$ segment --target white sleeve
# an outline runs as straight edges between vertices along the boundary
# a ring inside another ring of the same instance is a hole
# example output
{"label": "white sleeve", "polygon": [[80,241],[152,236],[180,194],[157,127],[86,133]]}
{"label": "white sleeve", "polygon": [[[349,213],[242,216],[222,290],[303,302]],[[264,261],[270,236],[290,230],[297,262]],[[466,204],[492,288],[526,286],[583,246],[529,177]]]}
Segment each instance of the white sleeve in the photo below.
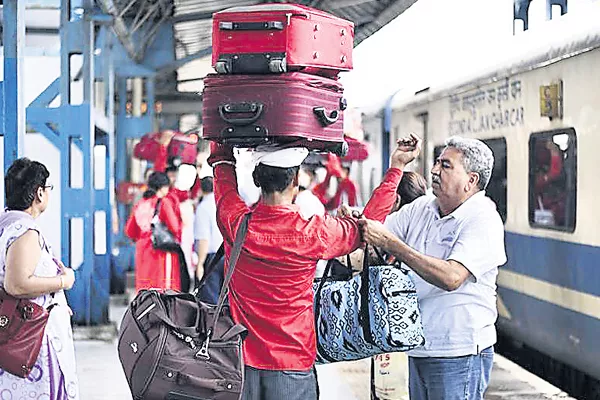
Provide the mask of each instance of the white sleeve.
{"label": "white sleeve", "polygon": [[384,226],[402,241],[406,241],[406,235],[408,227],[408,222],[410,219],[410,204],[397,211],[387,216],[384,222]]}
{"label": "white sleeve", "polygon": [[210,240],[211,219],[207,209],[203,207],[201,202],[196,211],[194,226],[194,240]]}
{"label": "white sleeve", "polygon": [[460,230],[457,239],[454,244],[449,255],[446,259],[456,261],[462,264],[472,274],[476,281],[480,279],[485,273],[507,262],[504,244],[504,230],[502,222],[499,217],[495,218],[472,218],[468,219]]}

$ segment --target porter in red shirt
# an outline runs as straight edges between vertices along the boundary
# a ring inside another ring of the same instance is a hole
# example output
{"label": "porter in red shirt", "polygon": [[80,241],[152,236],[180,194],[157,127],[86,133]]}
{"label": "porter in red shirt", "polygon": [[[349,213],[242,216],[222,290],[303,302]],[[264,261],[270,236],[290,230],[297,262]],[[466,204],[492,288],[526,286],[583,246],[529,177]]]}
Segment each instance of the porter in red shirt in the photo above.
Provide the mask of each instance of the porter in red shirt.
{"label": "porter in red shirt", "polygon": [[[297,205],[268,205],[261,201],[251,210],[238,194],[232,148],[213,144],[210,162],[214,168],[214,189],[217,206],[217,222],[223,235],[226,255],[230,254],[235,235],[244,215],[252,211],[246,239],[230,285],[229,298],[233,319],[247,328],[249,333],[244,342],[244,357],[246,365],[262,370],[284,370],[307,371],[313,366],[316,354],[316,342],[314,325],[312,284],[318,260],[335,258],[352,252],[361,245],[359,228],[356,219],[316,215],[309,219],[302,218]],[[383,221],[396,201],[396,190],[403,172],[397,168],[390,168],[363,211],[367,218]]]}

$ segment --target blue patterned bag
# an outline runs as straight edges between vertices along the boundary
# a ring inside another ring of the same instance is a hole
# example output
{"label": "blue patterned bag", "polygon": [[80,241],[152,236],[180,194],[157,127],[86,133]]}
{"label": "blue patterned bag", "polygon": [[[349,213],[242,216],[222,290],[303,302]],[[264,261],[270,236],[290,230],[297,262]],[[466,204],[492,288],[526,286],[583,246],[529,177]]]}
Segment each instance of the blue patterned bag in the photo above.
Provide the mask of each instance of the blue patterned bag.
{"label": "blue patterned bag", "polygon": [[330,263],[322,278],[314,282],[313,287],[315,294],[314,308],[317,337],[317,363],[323,364],[333,362],[357,360],[384,353],[408,351],[425,343],[417,299],[416,288],[407,271],[398,264],[388,266],[377,251],[382,265],[368,266],[368,248],[365,253],[362,272],[348,280],[334,280],[329,275]]}

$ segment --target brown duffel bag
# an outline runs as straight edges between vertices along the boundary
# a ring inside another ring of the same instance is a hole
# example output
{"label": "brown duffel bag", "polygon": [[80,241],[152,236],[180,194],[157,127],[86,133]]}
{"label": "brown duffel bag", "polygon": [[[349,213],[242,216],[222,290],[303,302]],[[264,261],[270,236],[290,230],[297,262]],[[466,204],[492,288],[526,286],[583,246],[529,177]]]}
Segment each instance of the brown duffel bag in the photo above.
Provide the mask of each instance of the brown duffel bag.
{"label": "brown duffel bag", "polygon": [[217,306],[197,301],[195,295],[171,291],[141,290],[132,302],[122,321],[118,344],[119,357],[134,399],[153,400],[236,400],[241,398],[244,376],[244,367],[242,351],[242,342],[247,330],[233,321],[228,308],[225,304],[228,288],[247,230],[249,214],[244,217],[237,234]]}

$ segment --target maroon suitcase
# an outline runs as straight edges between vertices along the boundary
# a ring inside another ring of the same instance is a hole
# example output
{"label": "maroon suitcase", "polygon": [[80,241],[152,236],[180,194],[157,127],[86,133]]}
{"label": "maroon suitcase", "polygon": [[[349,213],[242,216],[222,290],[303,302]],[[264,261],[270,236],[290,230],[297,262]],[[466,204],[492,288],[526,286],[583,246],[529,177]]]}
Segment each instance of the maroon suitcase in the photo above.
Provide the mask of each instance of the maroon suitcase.
{"label": "maroon suitcase", "polygon": [[275,75],[236,75],[232,76],[208,75],[204,80],[205,85],[203,97],[203,138],[242,147],[253,147],[264,144],[299,145],[315,150],[328,151],[343,155],[347,150],[343,132],[343,111],[346,107],[342,86],[338,81],[314,75],[299,73],[287,73]]}
{"label": "maroon suitcase", "polygon": [[352,53],[354,41],[354,28],[353,23],[316,9],[294,4],[268,4],[244,7],[235,7],[213,14],[213,44],[212,63],[216,71],[221,74],[232,73],[250,74],[259,73],[274,73],[298,71],[332,77],[336,77],[339,72],[352,69]]}

